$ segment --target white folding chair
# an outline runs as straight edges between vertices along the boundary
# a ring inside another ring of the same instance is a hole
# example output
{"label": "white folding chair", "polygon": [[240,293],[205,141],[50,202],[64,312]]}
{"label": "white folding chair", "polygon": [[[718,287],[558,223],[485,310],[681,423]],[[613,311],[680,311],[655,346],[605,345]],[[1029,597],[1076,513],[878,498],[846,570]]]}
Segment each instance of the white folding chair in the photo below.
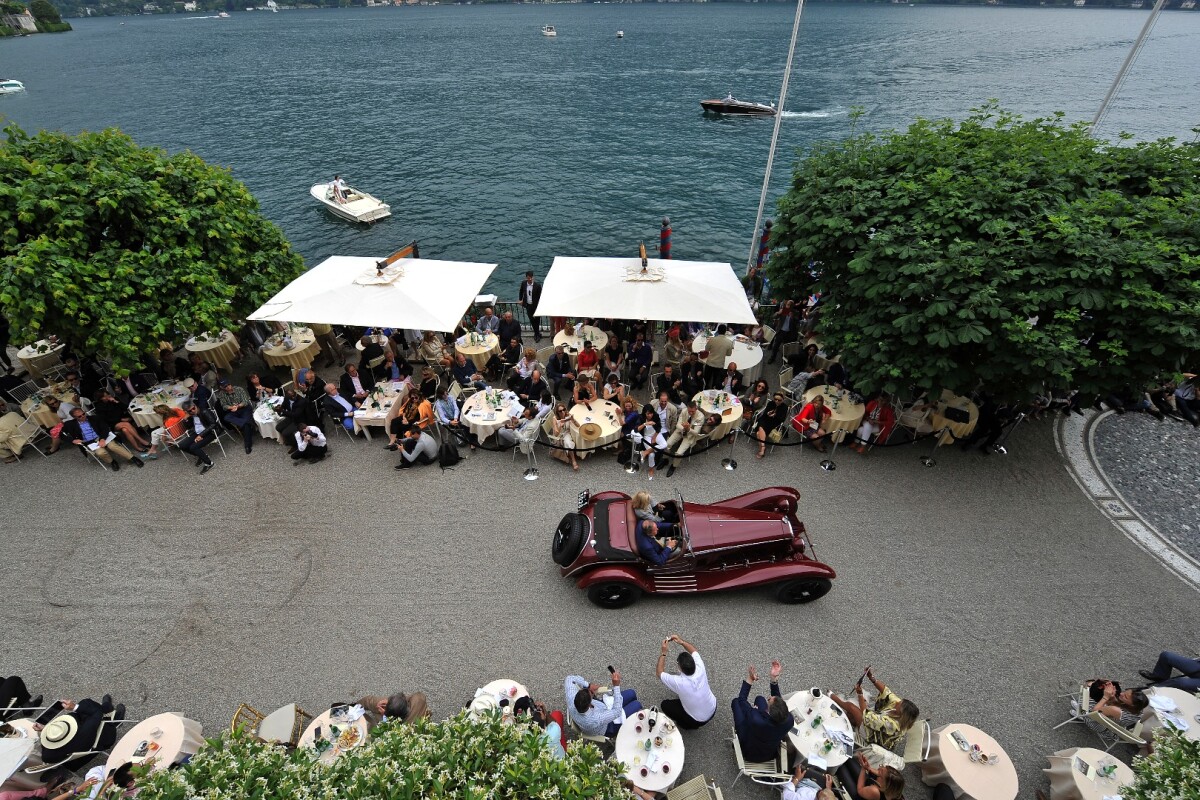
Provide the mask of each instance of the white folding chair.
{"label": "white folding chair", "polygon": [[902,757],[906,765],[924,763],[928,758],[932,744],[931,724],[929,720],[919,720],[907,733]]}
{"label": "white folding chair", "polygon": [[42,390],[35,381],[31,379],[23,383],[8,390],[8,394],[18,404],[22,403],[30,397]]}
{"label": "white folding chair", "polygon": [[[17,426],[17,434],[26,438],[26,444],[30,446],[42,456],[46,458],[47,454],[36,444],[43,439],[50,441],[49,433],[33,418],[26,418]],[[15,457],[20,461],[21,455],[14,450]]]}
{"label": "white folding chair", "polygon": [[734,781],[735,786],[739,777],[746,776],[756,783],[769,786],[778,786],[791,781],[792,775],[786,771],[787,759],[786,739],[781,743],[779,756],[771,761],[757,762],[751,762],[746,760],[740,746],[735,729],[731,738],[738,774]]}

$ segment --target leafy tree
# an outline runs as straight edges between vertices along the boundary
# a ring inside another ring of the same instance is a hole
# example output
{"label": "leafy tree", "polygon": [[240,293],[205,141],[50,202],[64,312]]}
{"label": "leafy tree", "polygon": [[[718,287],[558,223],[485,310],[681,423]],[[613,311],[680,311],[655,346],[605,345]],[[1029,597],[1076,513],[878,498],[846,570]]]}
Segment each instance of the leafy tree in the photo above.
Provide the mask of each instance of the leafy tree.
{"label": "leafy tree", "polygon": [[822,291],[821,339],[828,349],[841,354],[863,388],[897,391],[912,386],[969,392],[981,383],[993,392],[1019,400],[1049,387],[1073,387],[1087,393],[1144,385],[1162,373],[1175,374],[1200,345],[1200,146],[1165,140],[1133,144],[1125,134],[1117,144],[1092,139],[1083,124],[1065,124],[1062,114],[1028,121],[989,104],[961,122],[918,120],[904,132],[854,133],[843,143],[818,145],[795,167],[792,188],[779,202],[768,273],[777,294]]}
{"label": "leafy tree", "polygon": [[32,0],[29,6],[30,11],[37,21],[55,24],[58,24],[62,22],[60,14],[57,8],[48,0]]}
{"label": "leafy tree", "polygon": [[605,759],[594,745],[580,741],[572,744],[563,760],[553,758],[530,723],[504,724],[498,718],[474,721],[464,712],[447,721],[418,720],[413,723],[390,722],[374,728],[367,744],[345,751],[327,768],[317,763],[313,752],[302,748],[289,752],[239,731],[212,739],[184,767],[156,772],[138,781],[139,797],[143,800],[184,800],[201,797],[211,800],[286,800],[303,797],[336,797],[348,800],[419,800],[427,797],[442,800],[525,800],[529,798],[588,798],[612,800],[629,796],[624,790],[621,765]]}
{"label": "leafy tree", "polygon": [[0,214],[0,314],[10,319],[14,339],[32,340],[53,332],[78,351],[110,357],[118,374],[134,370],[161,340],[177,341],[185,334],[231,326],[300,274],[304,266],[275,225],[260,215],[256,199],[227,170],[209,165],[190,152],[169,155],[160,149],[138,147],[129,137],[115,130],[71,136],[44,131],[32,137],[9,125],[6,142],[0,143]]}

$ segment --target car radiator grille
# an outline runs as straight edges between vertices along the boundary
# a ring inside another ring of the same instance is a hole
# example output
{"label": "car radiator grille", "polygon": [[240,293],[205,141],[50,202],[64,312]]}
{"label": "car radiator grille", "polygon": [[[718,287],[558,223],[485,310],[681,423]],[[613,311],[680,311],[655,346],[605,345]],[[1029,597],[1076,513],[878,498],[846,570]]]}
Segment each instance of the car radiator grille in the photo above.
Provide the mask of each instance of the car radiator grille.
{"label": "car radiator grille", "polygon": [[656,576],[654,579],[655,591],[665,593],[675,593],[694,592],[697,590],[696,577],[689,575],[684,576]]}

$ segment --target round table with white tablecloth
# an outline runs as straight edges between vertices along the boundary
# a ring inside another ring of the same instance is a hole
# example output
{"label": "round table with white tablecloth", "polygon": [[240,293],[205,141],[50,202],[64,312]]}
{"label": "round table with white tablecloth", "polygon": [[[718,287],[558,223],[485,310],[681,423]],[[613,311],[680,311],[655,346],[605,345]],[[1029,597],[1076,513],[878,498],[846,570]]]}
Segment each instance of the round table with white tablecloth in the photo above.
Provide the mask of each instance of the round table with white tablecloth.
{"label": "round table with white tablecloth", "polygon": [[[969,436],[974,430],[977,424],[979,411],[977,405],[968,398],[963,396],[957,396],[945,390],[942,395],[932,416],[930,422],[934,431],[945,431],[938,437],[938,445],[948,444],[957,439],[962,439]],[[966,412],[968,419],[964,422],[950,420],[945,414],[948,407]]]}
{"label": "round table with white tablecloth", "polygon": [[[935,786],[940,783],[948,784],[957,800],[1014,800],[1018,793],[1018,777],[1011,759],[992,737],[972,726],[956,723],[934,729],[928,757],[921,765],[922,780],[926,785]],[[961,749],[952,735],[957,732],[970,747],[978,745],[982,754],[997,756],[997,764],[976,763],[967,752]]]}
{"label": "round table with white tablecloth", "polygon": [[363,433],[367,439],[371,439],[370,427],[383,427],[386,433],[392,419],[400,413],[412,385],[411,381],[394,382],[388,381],[377,383],[375,392],[368,396],[360,408],[356,410],[353,417],[354,433]]}
{"label": "round table with white tablecloth", "polygon": [[49,429],[54,427],[63,421],[59,416],[57,412],[52,410],[42,401],[41,397],[53,396],[62,402],[68,402],[78,405],[78,399],[73,389],[63,390],[56,387],[49,387],[41,390],[35,395],[28,398],[21,403],[21,412],[27,418],[32,418],[43,427]]}
{"label": "round table with white tablecloth", "polygon": [[33,379],[43,378],[43,371],[60,362],[65,343],[61,342],[52,343],[48,340],[40,340],[32,344],[21,348],[18,352],[18,358]]}
{"label": "round table with white tablecloth", "polygon": [[[621,409],[616,403],[606,400],[589,400],[591,410],[583,403],[574,404],[569,412],[575,424],[576,433],[574,439],[577,450],[576,457],[582,459],[589,455],[589,449],[605,446],[618,441],[621,437],[621,429],[624,418]],[[589,423],[594,424],[598,429],[589,427],[586,431],[590,436],[584,436],[585,431],[583,426]]]}
{"label": "round table with white tablecloth", "polygon": [[865,411],[865,404],[853,401],[846,390],[840,390],[833,386],[827,384],[807,390],[803,397],[805,404],[811,403],[817,395],[823,395],[826,408],[830,410],[825,426],[832,442],[839,443],[844,440],[846,434],[855,432],[861,424]]}
{"label": "round table with white tablecloth", "polygon": [[161,713],[144,719],[129,729],[111,750],[106,767],[109,773],[126,763],[140,764],[153,758],[153,770],[163,769],[198,751],[204,743],[201,724],[176,713]]}
{"label": "round table with white tablecloth", "polygon": [[511,417],[519,417],[524,412],[524,408],[516,394],[508,391],[489,390],[476,392],[466,399],[461,410],[460,419],[481,442],[498,431]]}
{"label": "round table with white tablecloth", "polygon": [[491,357],[501,351],[498,337],[492,333],[482,334],[470,333],[458,338],[455,343],[456,352],[460,353],[475,365],[477,370],[483,371]]}
{"label": "round table with white tablecloth", "polygon": [[577,328],[577,332],[572,334],[560,330],[555,335],[552,343],[556,346],[563,346],[572,357],[572,362],[579,351],[583,349],[585,340],[590,340],[596,350],[601,351],[607,346],[609,337],[605,332],[595,326],[585,325]]}
{"label": "round table with white tablecloth", "polygon": [[1050,767],[1042,770],[1050,781],[1050,800],[1097,800],[1120,795],[1122,787],[1132,784],[1135,776],[1129,767],[1110,754],[1093,748],[1071,748],[1055,752],[1049,759]]}
{"label": "round table with white tablecloth", "polygon": [[[508,679],[498,679],[490,682],[477,690],[475,696],[467,708],[472,718],[479,719],[486,713],[502,709],[503,718],[507,721],[511,720],[514,702],[521,697],[529,697],[529,692],[525,686],[515,681]],[[502,701],[508,701],[502,706]]]}
{"label": "round table with white tablecloth", "polygon": [[[267,340],[260,352],[264,361],[269,367],[289,367],[295,369],[310,366],[320,352],[320,347],[313,332],[306,327],[275,334]],[[287,337],[292,340],[292,348],[287,348],[284,341]]]}
{"label": "round table with white tablecloth", "polygon": [[[685,752],[683,737],[672,719],[664,713],[648,709],[643,709],[627,717],[618,731],[614,746],[614,759],[624,765],[626,778],[640,788],[652,792],[662,792],[672,787],[681,773],[684,764]],[[651,731],[649,724],[652,719],[656,719],[656,724]]]}
{"label": "round table with white tablecloth", "polygon": [[793,715],[795,724],[789,733],[789,740],[799,756],[812,762],[814,757],[824,760],[829,768],[835,769],[845,763],[854,752],[854,730],[846,713],[832,701],[827,693],[818,689],[793,692],[785,698],[789,710]]}
{"label": "round table with white tablecloth", "polygon": [[[733,351],[722,366],[726,368],[732,363],[737,365],[738,371],[742,372],[744,384],[749,386],[760,377],[764,352],[762,347],[756,342],[743,335],[733,337]],[[698,353],[705,351],[708,339],[708,335],[700,334],[693,338],[692,348],[693,352]]]}
{"label": "round table with white tablecloth", "polygon": [[265,440],[275,440],[282,444],[287,444],[277,429],[277,425],[282,419],[275,411],[284,398],[276,396],[268,399],[256,407],[253,413],[253,418],[258,428],[260,435]]}
{"label": "round table with white tablecloth", "polygon": [[162,426],[162,417],[154,411],[154,406],[161,404],[181,409],[191,396],[191,390],[181,382],[167,382],[150,388],[147,392],[137,396],[129,403],[129,413],[135,424],[152,430]]}
{"label": "round table with white tablecloth", "polygon": [[189,354],[198,355],[206,361],[222,370],[227,372],[231,370],[233,361],[237,358],[240,352],[240,345],[235,335],[227,330],[222,330],[219,335],[211,333],[204,333],[189,339],[185,345],[185,349]]}
{"label": "round table with white tablecloth", "polygon": [[[315,749],[316,733],[320,731],[322,740],[331,742],[330,746],[323,751],[318,760],[327,765],[332,763],[345,751],[365,744],[369,737],[368,724],[364,715],[353,721],[337,721],[332,718],[332,709],[319,715],[312,720],[300,738],[297,746],[309,749]],[[358,733],[356,740],[344,735],[349,728],[357,729]]]}
{"label": "round table with white tablecloth", "polygon": [[[718,442],[743,421],[743,409],[739,398],[720,389],[709,389],[697,393],[693,398],[702,412],[707,416],[714,414],[719,414],[721,418],[721,423],[709,432],[709,442]],[[666,432],[669,438],[671,432]]]}
{"label": "round table with white tablecloth", "polygon": [[1146,691],[1151,703],[1143,712],[1142,721],[1143,725],[1142,734],[1147,741],[1166,725],[1184,728],[1181,732],[1184,737],[1196,741],[1200,741],[1200,699],[1186,691],[1171,687],[1153,686]]}

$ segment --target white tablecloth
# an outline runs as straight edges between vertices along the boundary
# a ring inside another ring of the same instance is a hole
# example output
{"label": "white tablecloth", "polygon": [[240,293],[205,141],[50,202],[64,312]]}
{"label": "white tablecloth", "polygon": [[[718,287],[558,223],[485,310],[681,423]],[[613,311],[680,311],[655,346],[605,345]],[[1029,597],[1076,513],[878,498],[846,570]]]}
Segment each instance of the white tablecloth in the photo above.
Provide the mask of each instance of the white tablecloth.
{"label": "white tablecloth", "polygon": [[[482,718],[484,713],[503,708],[503,718],[511,721],[513,705],[520,697],[529,697],[529,692],[525,686],[515,681],[508,679],[497,679],[478,689],[474,698],[468,708],[470,714],[477,719]],[[499,706],[502,700],[508,701],[504,707]]]}
{"label": "white tablecloth", "polygon": [[852,401],[848,392],[829,385],[822,385],[811,389],[804,393],[803,399],[806,405],[819,395],[823,395],[826,408],[830,409],[830,414],[826,421],[826,429],[831,434],[830,441],[841,443],[847,434],[856,431],[860,427],[865,411],[865,404]]}
{"label": "white tablecloth", "polygon": [[[976,728],[963,724],[950,724],[932,731],[932,742],[928,759],[921,766],[923,783],[932,787],[945,782],[959,800],[1014,800],[1018,793],[1018,780],[1016,770],[1009,757],[993,738]],[[997,764],[980,764],[972,761],[967,752],[961,750],[951,737],[951,733],[957,731],[971,745],[979,745],[983,753],[1000,757]]]}
{"label": "white tablecloth", "polygon": [[[763,358],[763,348],[757,343],[739,334],[733,340],[733,351],[726,359],[724,366],[728,367],[731,363],[737,364],[737,370],[743,373],[744,383],[749,386],[760,377]],[[706,349],[708,338],[705,334],[694,337],[692,347],[693,352],[699,353]]]}
{"label": "white tablecloth", "polygon": [[354,747],[362,746],[368,739],[368,726],[365,716],[352,723],[338,722],[332,722],[330,709],[313,719],[302,735],[297,746],[314,750],[314,739],[317,728],[321,728],[321,738],[327,740],[334,738],[335,744],[324,751],[318,760],[325,764],[330,764],[338,758],[343,752],[337,744],[330,725],[336,726],[339,732],[351,726],[356,727],[359,731],[360,736]]}
{"label": "white tablecloth", "polygon": [[[573,405],[569,413],[575,423],[576,432],[574,438],[576,448],[586,449],[576,453],[578,458],[587,458],[587,448],[595,448],[611,444],[621,438],[621,428],[624,418],[620,407],[615,402],[604,400],[590,400],[591,411],[582,403]],[[597,424],[600,428],[600,435],[593,439],[584,438],[581,429],[583,425],[590,422]]]}
{"label": "white tablecloth", "polygon": [[[1120,795],[1122,787],[1132,784],[1134,777],[1133,771],[1113,755],[1094,748],[1071,748],[1060,751],[1049,757],[1050,767],[1042,771],[1050,780],[1050,800],[1101,800],[1105,797]],[[1099,774],[1102,764],[1116,767],[1111,776],[1104,777]]]}
{"label": "white tablecloth", "polygon": [[[61,354],[65,347],[65,343],[50,344],[49,340],[39,340],[39,341],[21,348],[18,352],[18,358],[29,373],[30,377],[36,379],[43,377],[43,370],[58,363],[61,359]],[[44,351],[38,352],[43,347]]]}
{"label": "white tablecloth", "polygon": [[398,415],[402,407],[411,383],[406,382],[383,383],[384,391],[380,394],[366,399],[362,408],[355,410],[353,421],[355,434],[362,432],[367,439],[371,438],[370,428],[377,427],[387,428],[394,417]]}
{"label": "white tablecloth", "polygon": [[476,370],[483,371],[492,355],[499,353],[501,348],[498,337],[494,334],[489,333],[484,335],[468,334],[461,337],[456,341],[455,348],[457,352],[462,354],[475,365]]}
{"label": "white tablecloth", "polygon": [[[787,696],[786,702],[795,719],[795,725],[789,733],[789,739],[799,755],[811,760],[814,756],[824,759],[829,767],[836,769],[848,760],[853,751],[853,743],[848,753],[830,733],[839,732],[853,742],[853,729],[847,715],[831,700],[826,692],[822,691],[821,696],[815,698],[810,690],[795,692]],[[814,728],[812,723],[819,716],[822,722]],[[826,751],[827,743],[831,748]]]}
{"label": "white tablecloth", "polygon": [[[146,718],[129,729],[113,748],[107,761],[107,768],[110,773],[123,764],[130,762],[137,764],[155,758],[154,770],[165,768],[188,755],[196,753],[204,743],[201,724],[176,713],[163,713]],[[150,746],[141,756],[134,755],[143,742]]]}
{"label": "white tablecloth", "polygon": [[1184,737],[1196,741],[1200,741],[1200,699],[1183,690],[1169,687],[1153,687],[1147,691],[1148,696],[1169,697],[1175,704],[1178,710],[1166,712],[1156,710],[1152,705],[1147,707],[1143,713],[1143,739],[1148,739],[1164,726],[1164,719],[1168,716],[1182,718],[1188,729],[1182,732]]}
{"label": "white tablecloth", "polygon": [[185,350],[190,354],[199,355],[213,365],[227,372],[231,370],[233,360],[239,355],[240,346],[234,334],[227,330],[223,330],[219,336],[210,333],[202,334],[203,340],[197,337],[190,338],[185,345]]}
{"label": "white tablecloth", "polygon": [[136,425],[153,430],[162,426],[162,417],[153,410],[154,405],[161,404],[176,408],[182,408],[183,404],[191,397],[191,391],[181,382],[168,382],[152,387],[149,391],[136,397],[130,402],[129,409],[130,416]]}
{"label": "white tablecloth", "polygon": [[24,774],[23,769],[42,765],[42,759],[34,752],[38,734],[34,729],[32,719],[22,718],[9,721],[10,725],[18,730],[20,735],[16,737],[0,739],[0,784],[6,790],[14,789],[29,790],[38,788],[40,784],[40,776]]}
{"label": "white tablecloth", "polygon": [[715,413],[721,415],[722,423],[710,432],[710,441],[719,441],[729,433],[734,427],[742,422],[743,416],[743,411],[740,399],[735,396],[716,389],[699,391],[693,398],[702,412],[707,416]]}
{"label": "white tablecloth", "polygon": [[[275,412],[278,403],[269,402],[258,405],[253,412],[253,418],[263,439],[268,440],[275,440],[282,444],[287,444],[277,429],[277,423],[282,420]],[[282,398],[270,398],[276,400],[282,401]]]}
{"label": "white tablecloth", "polygon": [[[489,398],[494,396],[494,390],[475,392],[463,404],[460,420],[482,441],[495,433],[512,417],[518,417],[525,411],[516,394],[506,391],[500,392],[500,408],[496,409],[489,405]],[[491,419],[485,418],[489,414],[493,415]]]}
{"label": "white tablecloth", "polygon": [[608,345],[608,335],[599,328],[592,326],[583,326],[579,334],[568,334],[564,331],[559,331],[555,334],[553,342],[554,346],[562,346],[568,349],[572,358],[572,364],[579,350],[583,349],[585,337],[590,340],[597,351],[603,350]]}
{"label": "white tablecloth", "polygon": [[[671,718],[662,712],[657,712],[657,724],[652,733],[648,725],[651,710],[642,710],[628,717],[618,731],[615,742],[614,758],[625,766],[627,779],[644,790],[656,792],[665,791],[674,785],[682,771],[685,755],[683,737]],[[651,745],[648,751],[645,745],[648,739]]]}

